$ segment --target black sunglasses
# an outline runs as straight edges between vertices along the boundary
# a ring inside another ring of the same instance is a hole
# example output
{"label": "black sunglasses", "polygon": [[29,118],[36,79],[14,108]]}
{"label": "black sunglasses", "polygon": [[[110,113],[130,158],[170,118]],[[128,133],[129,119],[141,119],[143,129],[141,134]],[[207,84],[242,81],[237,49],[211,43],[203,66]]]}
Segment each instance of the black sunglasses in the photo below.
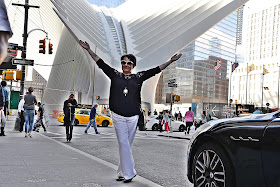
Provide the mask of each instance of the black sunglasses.
{"label": "black sunglasses", "polygon": [[130,66],[135,64],[131,61],[127,61],[123,60],[121,62],[122,65],[129,65]]}

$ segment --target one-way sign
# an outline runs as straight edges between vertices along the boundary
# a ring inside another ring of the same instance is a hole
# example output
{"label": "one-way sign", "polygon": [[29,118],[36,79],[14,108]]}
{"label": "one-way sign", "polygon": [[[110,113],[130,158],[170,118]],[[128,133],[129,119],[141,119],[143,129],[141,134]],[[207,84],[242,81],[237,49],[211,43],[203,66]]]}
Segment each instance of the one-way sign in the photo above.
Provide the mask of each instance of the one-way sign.
{"label": "one-way sign", "polygon": [[177,84],[172,83],[168,83],[168,87],[177,87]]}
{"label": "one-way sign", "polygon": [[169,78],[168,83],[172,83],[172,84],[176,83],[176,79],[170,79]]}
{"label": "one-way sign", "polygon": [[15,65],[29,65],[33,66],[34,64],[34,60],[22,59],[15,59],[15,58],[12,60],[12,64]]}

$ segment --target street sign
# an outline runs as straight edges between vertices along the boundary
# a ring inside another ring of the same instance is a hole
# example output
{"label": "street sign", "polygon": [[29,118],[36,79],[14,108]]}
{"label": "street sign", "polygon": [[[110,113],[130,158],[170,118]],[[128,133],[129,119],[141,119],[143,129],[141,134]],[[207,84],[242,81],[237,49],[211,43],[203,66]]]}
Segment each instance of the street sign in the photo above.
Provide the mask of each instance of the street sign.
{"label": "street sign", "polygon": [[168,87],[177,87],[177,84],[172,83],[168,83]]}
{"label": "street sign", "polygon": [[34,60],[22,59],[13,59],[12,62],[13,65],[29,65],[33,66],[34,64]]}
{"label": "street sign", "polygon": [[176,79],[172,79],[168,80],[168,83],[172,84],[176,83]]}
{"label": "street sign", "polygon": [[12,56],[14,57],[17,56],[17,51],[16,47],[18,47],[18,44],[10,43],[8,43],[7,53]]}

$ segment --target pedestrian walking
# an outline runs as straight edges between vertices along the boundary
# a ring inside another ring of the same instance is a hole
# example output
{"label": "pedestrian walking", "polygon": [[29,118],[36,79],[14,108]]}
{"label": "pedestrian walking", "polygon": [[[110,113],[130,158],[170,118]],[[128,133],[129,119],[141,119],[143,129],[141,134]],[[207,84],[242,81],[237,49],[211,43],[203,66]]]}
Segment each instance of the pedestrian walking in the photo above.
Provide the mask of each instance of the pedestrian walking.
{"label": "pedestrian walking", "polygon": [[35,125],[33,130],[35,131],[37,127],[38,131],[39,131],[40,126],[42,126],[44,130],[44,132],[46,132],[46,128],[43,122],[44,112],[44,110],[41,104],[41,102],[38,102],[37,106],[39,107],[38,110],[38,116],[36,122],[34,123],[39,125],[36,127]]}
{"label": "pedestrian walking", "polygon": [[1,117],[0,115],[1,125],[0,124],[1,128],[0,136],[5,136],[5,132],[4,130],[6,122],[4,114],[4,94],[2,86],[0,84],[0,113]]}
{"label": "pedestrian walking", "polygon": [[208,123],[208,121],[212,120],[209,110],[207,110],[206,120]]}
{"label": "pedestrian walking", "polygon": [[112,112],[113,121],[117,136],[119,147],[120,160],[117,172],[118,181],[122,181],[122,180],[126,183],[131,182],[136,175],[135,165],[134,160],[132,154],[132,146],[134,138],[136,131],[137,122],[139,117],[141,105],[141,88],[144,81],[155,75],[159,73],[169,65],[180,58],[182,54],[172,56],[172,58],[166,63],[154,68],[134,74],[131,73],[132,69],[136,66],[136,60],[135,56],[131,54],[123,55],[121,59],[122,72],[119,72],[108,65],[101,59],[90,49],[90,45],[86,42],[80,41],[80,45],[85,49],[86,49],[92,58],[103,71],[111,80],[110,94],[109,101],[109,106]]}
{"label": "pedestrian walking", "polygon": [[24,99],[21,95],[21,98],[19,102],[18,109],[18,113],[20,120],[20,124],[19,131],[21,132],[23,131],[24,121],[25,123],[24,114],[24,107],[23,109],[24,105]]}
{"label": "pedestrian walking", "polygon": [[167,110],[164,110],[163,113],[163,124],[165,128],[165,132],[168,133],[170,131],[169,122],[170,118],[169,120],[169,115]]}
{"label": "pedestrian walking", "polygon": [[0,3],[0,23],[0,65],[1,65],[3,61],[6,57],[7,55],[8,39],[12,37],[13,34],[11,29],[9,20],[7,14],[7,10],[5,5],[5,1],[1,0]]}
{"label": "pedestrian walking", "polygon": [[3,90],[4,96],[4,112],[5,116],[7,116],[7,112],[9,104],[9,90],[6,88],[7,84],[7,83],[4,79],[2,82],[1,80],[1,85]]}
{"label": "pedestrian walking", "polygon": [[176,111],[174,115],[176,121],[177,119],[178,121],[178,113]]}
{"label": "pedestrian walking", "polygon": [[182,121],[182,115],[180,111],[179,110],[178,116],[178,120],[181,121]]}
{"label": "pedestrian walking", "polygon": [[163,112],[159,112],[159,115],[158,120],[159,118],[158,129],[161,133],[162,131],[162,126],[163,116]]}
{"label": "pedestrian walking", "polygon": [[32,137],[31,133],[32,131],[34,120],[35,110],[35,106],[37,103],[36,96],[31,93],[34,91],[33,87],[29,87],[28,89],[28,93],[24,96],[24,109],[25,127],[25,137],[29,136],[31,139]]}
{"label": "pedestrian walking", "polygon": [[186,128],[185,135],[186,133],[189,134],[190,129],[193,124],[194,120],[194,114],[191,109],[193,108],[189,107],[189,112],[188,110],[185,114],[185,117]]}
{"label": "pedestrian walking", "polygon": [[97,129],[95,117],[96,117],[96,109],[98,105],[99,104],[95,103],[92,108],[90,113],[89,122],[85,130],[85,132],[86,134],[91,125],[94,129],[96,134],[100,134],[99,133]]}
{"label": "pedestrian walking", "polygon": [[111,117],[111,112],[109,106],[106,110],[107,116],[110,117]]}
{"label": "pedestrian walking", "polygon": [[255,114],[262,114],[262,112],[258,109],[260,108],[256,107],[254,112],[252,113]]}
{"label": "pedestrian walking", "polygon": [[231,110],[228,110],[226,114],[226,118],[231,118]]}
{"label": "pedestrian walking", "polygon": [[106,115],[107,114],[107,110],[105,106],[102,111],[103,112],[101,113]]}
{"label": "pedestrian walking", "polygon": [[154,115],[158,115],[158,111],[157,113],[156,108],[153,113]]}
{"label": "pedestrian walking", "polygon": [[69,98],[66,100],[65,100],[63,108],[64,116],[64,123],[66,130],[66,137],[68,143],[68,141],[70,142],[72,138],[73,127],[75,119],[75,109],[77,106],[77,102],[74,98],[74,94],[70,94]]}

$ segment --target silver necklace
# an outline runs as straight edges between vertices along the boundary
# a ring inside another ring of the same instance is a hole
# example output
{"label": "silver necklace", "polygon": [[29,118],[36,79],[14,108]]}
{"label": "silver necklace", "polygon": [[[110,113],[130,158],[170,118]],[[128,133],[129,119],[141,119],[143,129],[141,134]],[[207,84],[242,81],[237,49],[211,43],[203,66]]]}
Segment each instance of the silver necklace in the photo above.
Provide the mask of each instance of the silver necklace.
{"label": "silver necklace", "polygon": [[128,90],[126,86],[123,91],[124,95],[126,96],[128,94]]}

